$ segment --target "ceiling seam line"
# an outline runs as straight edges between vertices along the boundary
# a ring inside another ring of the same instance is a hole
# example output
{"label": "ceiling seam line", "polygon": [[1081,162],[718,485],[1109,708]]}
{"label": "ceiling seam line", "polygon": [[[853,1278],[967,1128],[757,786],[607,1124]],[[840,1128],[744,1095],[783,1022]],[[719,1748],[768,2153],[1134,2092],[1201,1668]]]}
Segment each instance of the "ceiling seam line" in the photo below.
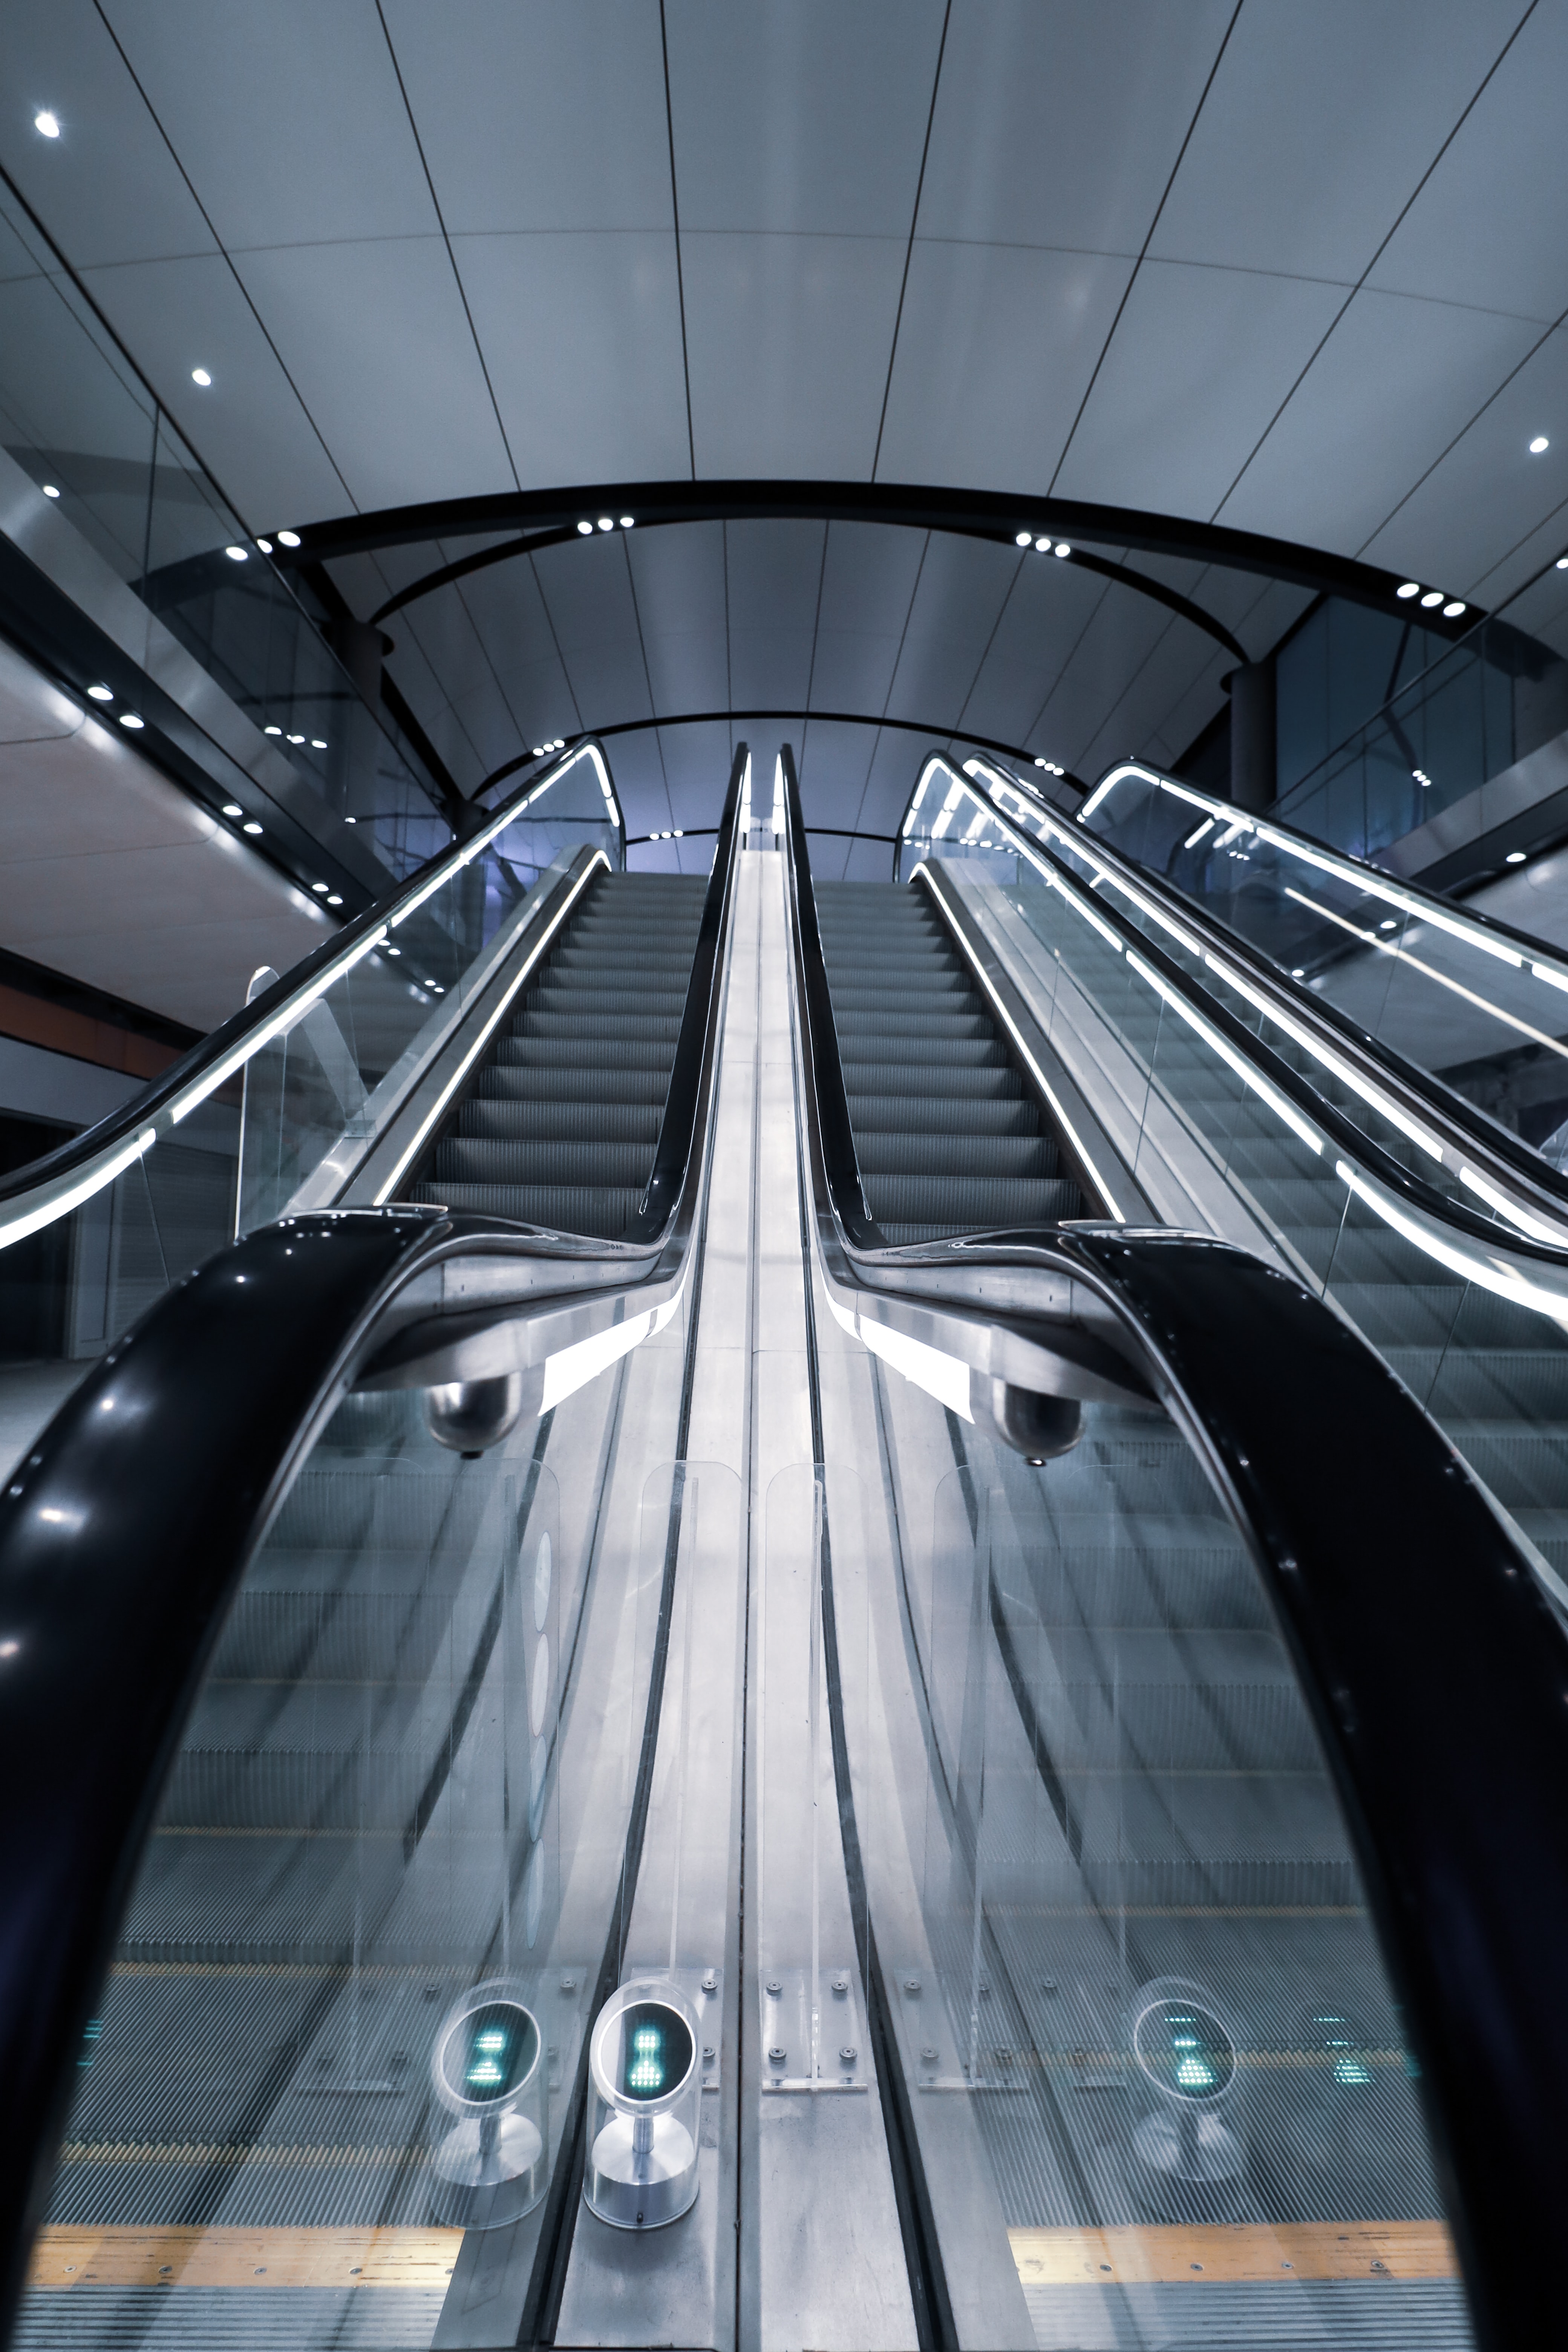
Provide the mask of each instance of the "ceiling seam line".
{"label": "ceiling seam line", "polygon": [[[227,248],[216,227],[178,153],[102,6],[101,0],[93,0],[94,7],[127,73],[213,239],[214,244],[294,397],[306,422],[320,445],[324,457],[342,485],[345,496],[355,514],[363,511],[327,441],[260,314]],[[236,515],[240,512],[237,503],[229,499],[216,475],[192,442],[193,452],[219,488]],[[62,252],[59,257],[73,283],[90,304],[91,298],[74,267],[66,261]],[[23,204],[31,217],[37,219],[5,174],[5,184]],[[116,334],[113,339],[130,360],[129,350]],[[183,439],[191,440],[184,426],[179,426]],[[140,377],[142,371],[132,359],[132,363]],[[95,316],[101,316],[96,303],[92,303]]]}
{"label": "ceiling seam line", "polygon": [[[1208,518],[1215,522],[1345,316],[1452,143],[1534,12],[1539,0],[1531,0],[1485,76],[1468,100],[1316,345]],[[1400,500],[1363,543],[1367,545],[1399,510]]]}
{"label": "ceiling seam line", "polygon": [[516,730],[521,743],[522,740],[522,730],[509,695],[473,610],[468,604],[460,583],[454,583],[457,591],[457,600],[471,631],[481,657],[494,683],[509,719]]}
{"label": "ceiling seam line", "polygon": [[1563,328],[1568,318],[1567,309],[1545,329],[1536,341],[1494,389],[1361,544],[1368,547],[1383,532],[1449,455],[1458,447],[1527,365]]}
{"label": "ceiling seam line", "polygon": [[[882,700],[881,718],[885,719],[896,683],[926,561],[931,548],[932,534],[928,528],[924,534],[898,645]],[[873,739],[856,810],[857,826],[863,813],[884,731],[879,723]]]}
{"label": "ceiling seam line", "polygon": [[[653,710],[655,703],[640,614],[640,605],[629,556],[629,537],[622,531],[620,540],[647,693],[649,711]],[[673,828],[673,809],[661,736],[656,726],[654,732],[670,824]]]}
{"label": "ceiling seam line", "polygon": [[1046,712],[1062,685],[1068,670],[1098,617],[1109,594],[1111,583],[1106,580],[1076,636],[1048,686],[1032,723],[1025,737],[1026,743],[1033,739],[1045,723]]}
{"label": "ceiling seam line", "polygon": [[899,340],[931,137],[952,1],[945,0],[942,30],[937,51],[930,104],[897,305],[870,476],[872,482],[876,480],[889,401]]}
{"label": "ceiling seam line", "polygon": [[[815,668],[820,632],[820,622],[828,539],[832,527],[830,520],[825,520],[816,599],[814,618],[811,653],[805,702],[808,713],[811,708],[815,677]],[[800,772],[803,776],[805,761],[805,741],[810,723],[809,717],[803,722],[800,761]]]}
{"label": "ceiling seam line", "polygon": [[555,653],[577,722],[576,732],[584,732],[582,710],[558,635],[551,609],[534,559],[531,556],[529,560]]}
{"label": "ceiling seam line", "polygon": [[1243,7],[1246,0],[1238,0],[1221,40],[1166,183],[1151,221],[1073,420],[1056,463],[1045,495],[1053,496],[1056,483],[1064,466],[1141,270]]}
{"label": "ceiling seam line", "polygon": [[683,266],[677,177],[672,96],[668,57],[666,0],[659,0],[659,16],[674,242],[690,477],[694,482],[697,478],[689,361],[684,297]]}
{"label": "ceiling seam line", "polygon": [[1016,560],[1014,575],[999,605],[986,643],[981,653],[969,687],[961,704],[958,716],[960,725],[967,712],[1001,624],[1023,572],[1025,559],[1021,553]]}
{"label": "ceiling seam line", "polygon": [[439,232],[460,300],[515,488],[521,492],[522,487],[498,400],[423,144],[381,0],[374,0],[378,19],[435,214]]}
{"label": "ceiling seam line", "polygon": [[[1519,539],[1492,562],[1487,572],[1479,576],[1479,585],[1497,572],[1568,507],[1568,497],[1564,497],[1552,507]],[[1545,572],[1555,568],[1557,559],[1549,556],[1541,570],[1511,593],[1506,603],[1510,604],[1538,579],[1544,576]]]}

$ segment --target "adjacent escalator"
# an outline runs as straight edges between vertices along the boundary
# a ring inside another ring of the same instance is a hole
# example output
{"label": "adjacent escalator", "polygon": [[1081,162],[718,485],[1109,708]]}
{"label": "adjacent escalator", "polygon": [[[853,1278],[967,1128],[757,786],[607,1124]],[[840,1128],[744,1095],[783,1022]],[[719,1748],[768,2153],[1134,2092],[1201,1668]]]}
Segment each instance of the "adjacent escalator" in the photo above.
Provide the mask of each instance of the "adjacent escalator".
{"label": "adjacent escalator", "polygon": [[815,896],[848,1098],[855,1149],[868,1206],[889,1245],[932,1240],[979,1229],[1047,1223],[1088,1214],[1083,1198],[947,930],[923,894],[878,884],[818,882]]}

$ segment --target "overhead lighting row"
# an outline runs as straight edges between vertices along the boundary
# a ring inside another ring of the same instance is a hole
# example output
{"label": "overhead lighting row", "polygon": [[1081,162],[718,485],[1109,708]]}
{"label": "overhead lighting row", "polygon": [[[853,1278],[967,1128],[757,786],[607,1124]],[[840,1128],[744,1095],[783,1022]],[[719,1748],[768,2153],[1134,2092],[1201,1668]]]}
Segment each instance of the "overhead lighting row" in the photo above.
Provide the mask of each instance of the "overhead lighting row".
{"label": "overhead lighting row", "polygon": [[675,828],[670,830],[658,831],[650,834],[648,839],[654,841],[668,839],[677,839],[684,837],[684,828]]}
{"label": "overhead lighting row", "polygon": [[301,733],[294,732],[288,733],[280,727],[275,724],[268,724],[262,731],[268,737],[286,740],[293,747],[302,747],[309,741],[310,749],[324,751],[329,748],[327,739],[307,738]]}
{"label": "overhead lighting row", "polygon": [[1053,762],[1042,757],[1037,757],[1034,761],[1036,767],[1058,777],[1065,776],[1065,770],[1061,765]]}
{"label": "overhead lighting row", "polygon": [[1037,536],[1029,530],[1024,530],[1016,533],[1016,543],[1021,550],[1032,546],[1037,552],[1053,554],[1058,558],[1067,558],[1072,554],[1071,545],[1064,541],[1053,541],[1050,535]]}
{"label": "overhead lighting row", "polygon": [[1432,588],[1425,589],[1418,581],[1406,581],[1395,590],[1396,600],[1405,601],[1418,597],[1422,608],[1430,610],[1441,606],[1444,618],[1453,619],[1462,616],[1468,608],[1464,601],[1450,597],[1447,592]]}
{"label": "overhead lighting row", "polygon": [[531,756],[536,759],[544,757],[554,752],[564,749],[564,739],[554,739],[542,745],[531,747]]}
{"label": "overhead lighting row", "polygon": [[[599,532],[610,532],[618,528],[625,530],[635,527],[635,518],[629,515],[623,515],[617,520],[607,515],[597,518],[596,528]],[[593,536],[596,526],[594,520],[584,519],[577,521],[576,528],[578,535]]]}

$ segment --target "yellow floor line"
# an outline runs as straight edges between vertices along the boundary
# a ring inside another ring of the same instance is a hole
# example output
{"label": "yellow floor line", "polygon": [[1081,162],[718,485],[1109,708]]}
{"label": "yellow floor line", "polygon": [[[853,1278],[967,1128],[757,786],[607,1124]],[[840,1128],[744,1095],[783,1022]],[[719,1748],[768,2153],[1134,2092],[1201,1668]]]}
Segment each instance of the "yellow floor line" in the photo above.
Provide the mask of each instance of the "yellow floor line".
{"label": "yellow floor line", "polygon": [[81,2228],[49,2226],[39,2232],[28,2280],[34,2289],[62,2290],[83,2284],[253,2287],[398,2287],[445,2291],[462,2241],[461,2230],[429,2227],[342,2228]]}
{"label": "yellow floor line", "polygon": [[1442,2221],[1331,2221],[1305,2223],[1080,2228],[1016,2228],[1008,2233],[1021,2281],[1026,2285],[1250,2283],[1309,2280],[1449,2279],[1458,2275],[1452,2241]]}

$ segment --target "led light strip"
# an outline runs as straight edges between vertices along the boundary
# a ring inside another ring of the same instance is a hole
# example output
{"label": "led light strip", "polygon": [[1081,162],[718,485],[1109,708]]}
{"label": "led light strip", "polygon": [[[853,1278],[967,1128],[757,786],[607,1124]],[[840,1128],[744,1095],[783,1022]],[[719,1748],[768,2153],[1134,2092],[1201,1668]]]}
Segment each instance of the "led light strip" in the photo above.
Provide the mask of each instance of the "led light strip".
{"label": "led light strip", "polygon": [[1322,1155],[1322,1139],[1298,1110],[1262,1074],[1255,1069],[1188,1002],[1130,947],[1125,952],[1128,964],[1208,1047],[1234,1071],[1315,1154]]}
{"label": "led light strip", "polygon": [[1557,1294],[1501,1261],[1486,1257],[1479,1248],[1467,1248],[1456,1239],[1434,1232],[1398,1203],[1378,1185],[1342,1160],[1335,1160],[1335,1172],[1347,1188],[1382,1220],[1420,1251],[1468,1282],[1473,1282],[1500,1297],[1568,1324],[1568,1294]]}

